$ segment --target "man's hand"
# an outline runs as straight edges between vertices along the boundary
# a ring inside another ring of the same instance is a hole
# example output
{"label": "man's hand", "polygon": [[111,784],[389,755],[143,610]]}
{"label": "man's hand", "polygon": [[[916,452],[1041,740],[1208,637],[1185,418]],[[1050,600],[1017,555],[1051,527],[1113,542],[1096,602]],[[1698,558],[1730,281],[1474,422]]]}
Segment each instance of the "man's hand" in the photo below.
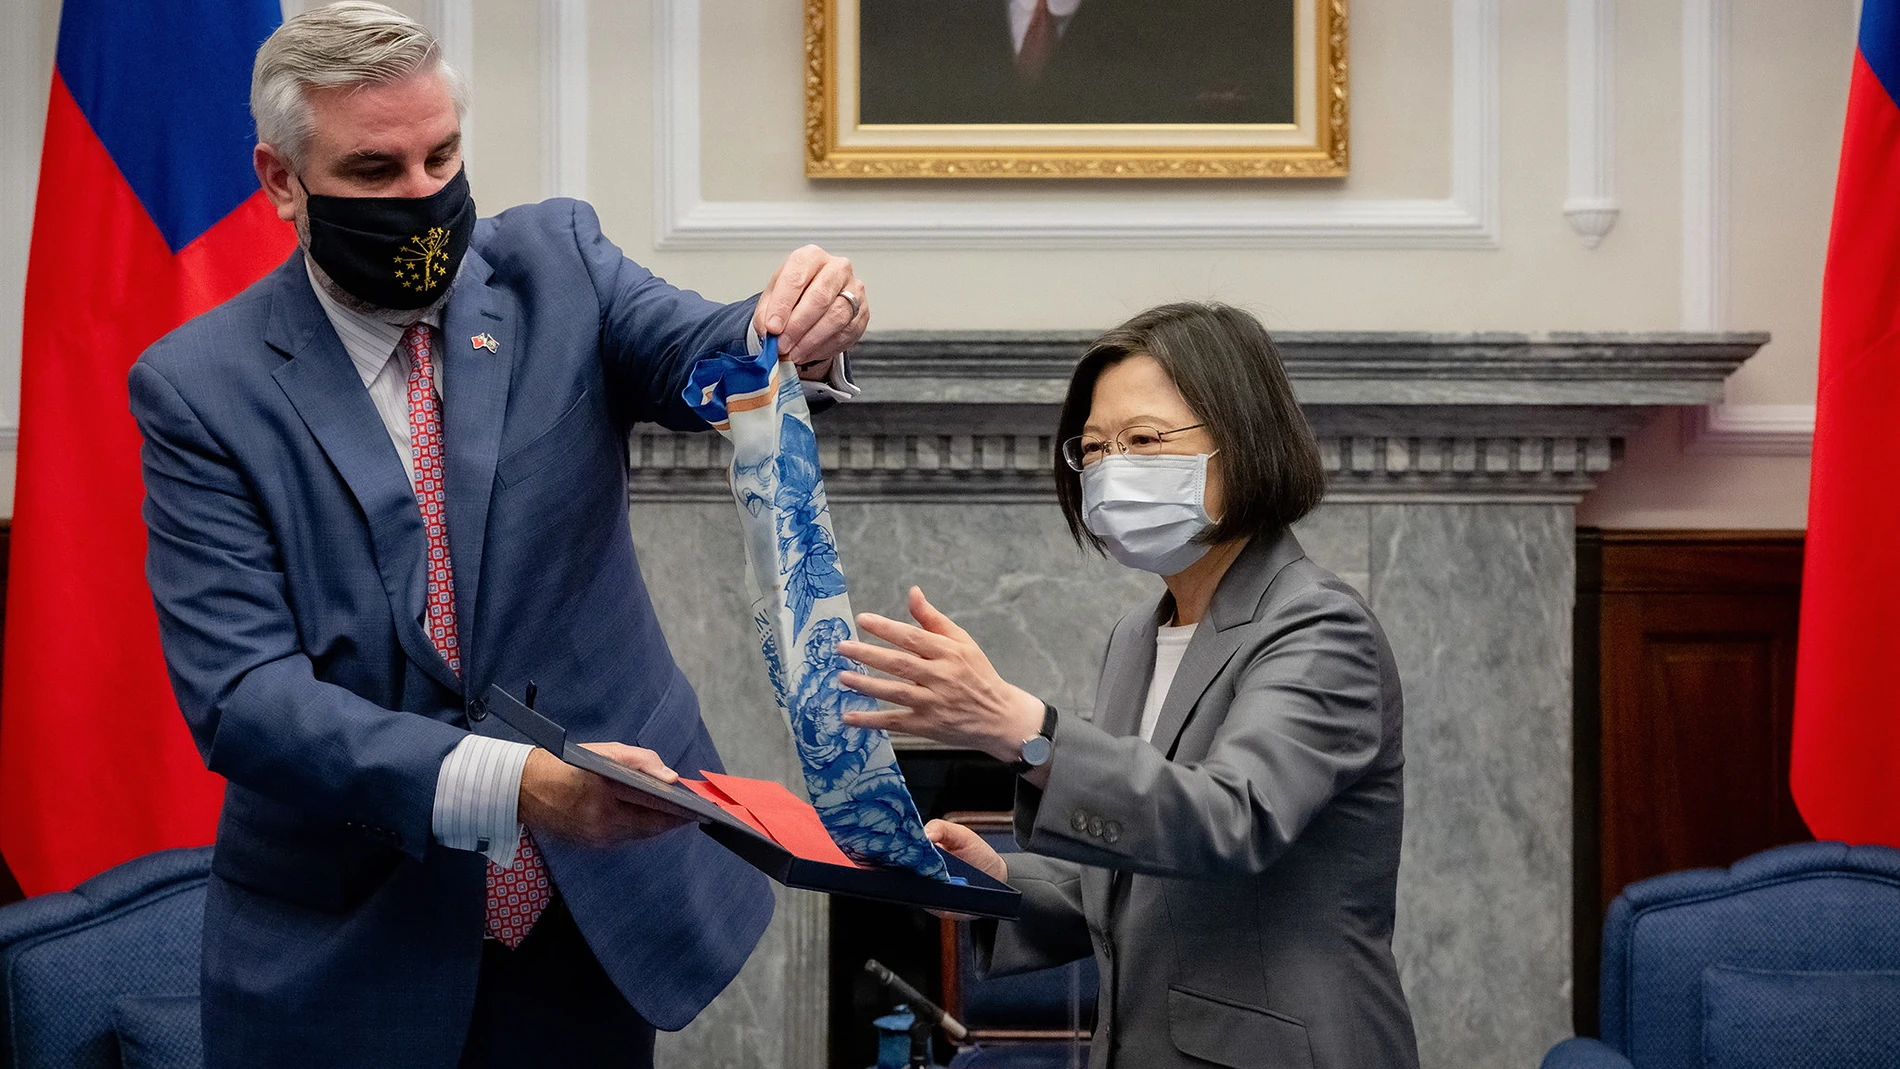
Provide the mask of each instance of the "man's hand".
{"label": "man's hand", "polygon": [[[532,830],[600,847],[647,838],[693,822],[690,816],[650,796],[564,762],[539,747],[531,752],[522,773],[517,818]],[[596,743],[585,746],[629,768],[649,773],[671,784],[679,777],[650,750],[613,743]]]}
{"label": "man's hand", "polygon": [[854,273],[849,259],[832,255],[812,244],[794,251],[771,278],[760,297],[752,324],[758,336],[779,335],[781,358],[793,361],[803,379],[821,381],[828,377],[837,354],[851,348],[864,334],[871,316],[865,287]]}

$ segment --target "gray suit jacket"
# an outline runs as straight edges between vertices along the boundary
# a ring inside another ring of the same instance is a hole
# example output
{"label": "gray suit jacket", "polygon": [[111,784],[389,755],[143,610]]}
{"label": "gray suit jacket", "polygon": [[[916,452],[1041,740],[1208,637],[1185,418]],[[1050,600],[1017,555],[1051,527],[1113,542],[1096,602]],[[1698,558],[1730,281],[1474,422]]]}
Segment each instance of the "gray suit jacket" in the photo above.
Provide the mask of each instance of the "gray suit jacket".
{"label": "gray suit jacket", "polygon": [[1026,854],[1011,856],[1009,881],[1025,895],[1019,921],[978,925],[979,968],[996,975],[1047,967],[1094,954],[1102,976],[1091,1069],[1210,1065],[1297,1069],[1415,1069],[1415,1037],[1391,950],[1403,806],[1400,684],[1386,638],[1359,594],[1307,558],[1292,533],[1250,543],[1224,576],[1167,694],[1151,745],[1136,733],[1154,662],[1156,628],[1173,614],[1171,598],[1119,621],[1109,644],[1093,723],[1072,715],[1059,718],[1047,790],[1019,784],[1014,826]]}

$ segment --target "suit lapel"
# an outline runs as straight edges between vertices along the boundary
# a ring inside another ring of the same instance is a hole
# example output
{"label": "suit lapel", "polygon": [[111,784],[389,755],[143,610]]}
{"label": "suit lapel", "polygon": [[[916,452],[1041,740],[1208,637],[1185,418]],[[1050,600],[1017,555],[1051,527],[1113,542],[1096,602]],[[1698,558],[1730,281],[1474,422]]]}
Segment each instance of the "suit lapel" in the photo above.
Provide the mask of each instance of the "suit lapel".
{"label": "suit lapel", "polygon": [[1150,613],[1131,616],[1113,634],[1106,656],[1106,667],[1096,699],[1094,717],[1097,727],[1114,736],[1134,735],[1138,730],[1141,712],[1154,665],[1157,622],[1160,608]]}
{"label": "suit lapel", "polygon": [[1197,702],[1235,654],[1246,637],[1242,625],[1252,622],[1271,582],[1286,565],[1304,556],[1303,550],[1290,530],[1283,530],[1277,537],[1255,538],[1239,555],[1219,582],[1207,615],[1189,642],[1160,712],[1152,743],[1170,758]]}
{"label": "suit lapel", "polygon": [[460,693],[461,682],[436,651],[419,619],[425,603],[426,585],[423,563],[426,543],[417,502],[398,455],[364,385],[310,287],[301,256],[296,255],[277,272],[267,342],[289,357],[273,376],[351,492],[365,516],[382,585],[389,600],[400,643],[410,658],[443,685]]}
{"label": "suit lapel", "polygon": [[[444,325],[444,434],[448,523],[456,593],[456,610],[465,671],[472,668],[477,638],[474,626],[482,573],[486,529],[514,358],[517,351],[517,310],[511,294],[487,284],[493,271],[472,248],[468,253],[446,310]],[[472,343],[484,334],[496,340],[494,352]]]}

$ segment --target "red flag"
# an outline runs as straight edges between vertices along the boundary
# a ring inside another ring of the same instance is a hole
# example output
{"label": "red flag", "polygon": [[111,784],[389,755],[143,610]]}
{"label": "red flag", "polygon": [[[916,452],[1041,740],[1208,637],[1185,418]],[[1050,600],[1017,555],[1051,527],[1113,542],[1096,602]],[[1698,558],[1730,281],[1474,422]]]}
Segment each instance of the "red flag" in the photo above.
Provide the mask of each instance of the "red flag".
{"label": "red flag", "polygon": [[144,575],[145,531],[141,518],[140,439],[128,409],[127,373],[135,358],[158,337],[237,293],[284,259],[296,241],[257,188],[250,161],[254,135],[248,112],[249,75],[255,50],[280,20],[278,0],[67,0],[62,11],[26,284],[19,449],[0,711],[0,850],[27,894],[63,889],[125,859],[159,848],[209,843],[213,835],[223,782],[206,771],[174,702],[159,647],[155,611]]}
{"label": "red flag", "polygon": [[1791,785],[1799,810],[1817,838],[1900,846],[1900,625],[1900,481],[1895,478],[1895,456],[1900,453],[1900,0],[1865,0],[1852,79],[1823,293],[1818,394],[1796,689]]}

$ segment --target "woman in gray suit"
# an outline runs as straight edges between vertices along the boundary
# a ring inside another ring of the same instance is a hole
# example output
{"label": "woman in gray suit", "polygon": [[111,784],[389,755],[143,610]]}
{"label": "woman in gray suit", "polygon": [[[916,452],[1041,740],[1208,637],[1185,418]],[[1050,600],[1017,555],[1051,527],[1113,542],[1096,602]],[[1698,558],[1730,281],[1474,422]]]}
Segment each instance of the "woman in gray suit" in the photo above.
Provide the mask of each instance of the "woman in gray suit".
{"label": "woman in gray suit", "polygon": [[1021,853],[1006,862],[967,828],[934,820],[928,830],[938,845],[1023,891],[1021,918],[978,927],[979,965],[992,975],[1044,968],[1094,954],[1103,979],[1090,1065],[1405,1069],[1418,1065],[1413,1030],[1391,950],[1403,807],[1400,684],[1386,638],[1360,594],[1306,558],[1288,526],[1316,506],[1323,491],[1322,462],[1271,339],[1253,317],[1223,305],[1175,304],[1146,311],[1101,337],[1076,366],[1060,418],[1057,495],[1077,542],[1164,577],[1168,592],[1120,621],[1110,638],[1092,720],[1057,710],[1000,677],[971,637],[912,589],[909,607],[919,627],[864,613],[860,627],[896,648],[849,642],[839,652],[891,677],[845,673],[842,683],[905,709],[850,714],[851,723],[906,731],[1011,761],[1020,772],[1014,817]]}

